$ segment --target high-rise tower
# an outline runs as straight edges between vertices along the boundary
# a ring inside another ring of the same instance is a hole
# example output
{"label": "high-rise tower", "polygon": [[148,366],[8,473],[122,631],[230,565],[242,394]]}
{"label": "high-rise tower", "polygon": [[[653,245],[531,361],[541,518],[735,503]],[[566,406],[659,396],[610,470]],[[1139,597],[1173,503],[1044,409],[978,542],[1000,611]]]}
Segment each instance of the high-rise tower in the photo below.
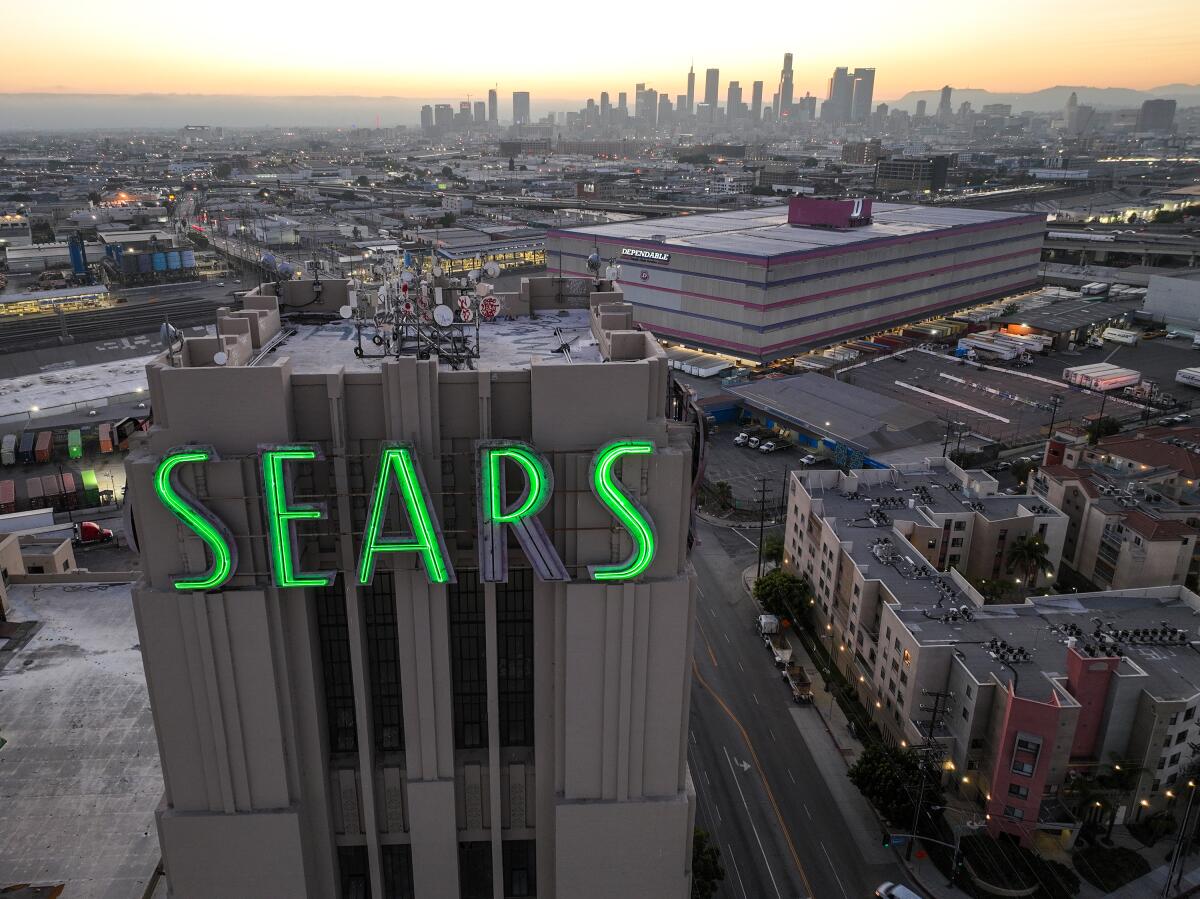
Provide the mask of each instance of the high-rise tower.
{"label": "high-rise tower", "polygon": [[793,59],[793,53],[785,53],[784,57],[779,86],[779,107],[776,111],[778,117],[788,118],[791,114],[793,97],[793,73],[792,69]]}

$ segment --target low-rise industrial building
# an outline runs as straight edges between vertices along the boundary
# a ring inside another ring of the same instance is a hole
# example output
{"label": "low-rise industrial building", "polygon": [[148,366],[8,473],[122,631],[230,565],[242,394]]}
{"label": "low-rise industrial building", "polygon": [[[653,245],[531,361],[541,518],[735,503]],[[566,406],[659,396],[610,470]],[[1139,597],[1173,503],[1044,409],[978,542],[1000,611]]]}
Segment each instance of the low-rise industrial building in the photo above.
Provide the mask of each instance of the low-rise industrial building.
{"label": "low-rise industrial building", "polygon": [[590,226],[547,232],[547,267],[552,274],[595,277],[588,258],[619,265],[618,279],[640,325],[671,340],[761,363],[1022,290],[1037,282],[1039,256],[1045,225],[1042,216],[981,210],[875,203],[869,200],[820,200],[797,198],[782,206]]}

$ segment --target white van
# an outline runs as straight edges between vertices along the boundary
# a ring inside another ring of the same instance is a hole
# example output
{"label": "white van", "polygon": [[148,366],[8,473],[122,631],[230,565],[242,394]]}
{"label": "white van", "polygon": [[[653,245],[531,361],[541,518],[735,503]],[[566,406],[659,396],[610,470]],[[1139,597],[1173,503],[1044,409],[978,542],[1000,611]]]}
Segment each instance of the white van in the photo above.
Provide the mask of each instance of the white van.
{"label": "white van", "polygon": [[875,889],[875,896],[881,899],[923,899],[920,895],[902,884],[894,884],[890,882],[885,882]]}

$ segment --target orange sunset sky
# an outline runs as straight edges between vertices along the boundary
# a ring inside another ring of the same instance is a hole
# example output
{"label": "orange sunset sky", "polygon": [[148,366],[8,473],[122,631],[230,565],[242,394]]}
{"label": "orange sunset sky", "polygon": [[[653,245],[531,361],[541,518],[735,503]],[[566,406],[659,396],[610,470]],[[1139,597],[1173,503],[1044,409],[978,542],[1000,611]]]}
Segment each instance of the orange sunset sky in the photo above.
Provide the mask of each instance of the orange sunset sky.
{"label": "orange sunset sky", "polygon": [[823,97],[829,72],[835,65],[876,66],[875,99],[886,100],[944,84],[997,91],[1027,91],[1060,84],[1140,88],[1200,80],[1200,22],[1197,0],[1162,0],[1070,2],[943,0],[859,0],[853,4],[793,2],[729,3],[537,2],[437,3],[221,0],[153,6],[121,0],[4,5],[5,63],[0,92],[315,94],[395,95],[409,98],[480,95],[496,83],[502,94],[524,88],[543,98],[581,98],[628,89],[638,80],[672,95],[684,91],[687,66],[694,58],[701,93],[705,67],[720,67],[722,99],[728,80],[739,79],[747,93],[751,81],[763,78],[771,95],[785,50],[795,53],[795,88]]}

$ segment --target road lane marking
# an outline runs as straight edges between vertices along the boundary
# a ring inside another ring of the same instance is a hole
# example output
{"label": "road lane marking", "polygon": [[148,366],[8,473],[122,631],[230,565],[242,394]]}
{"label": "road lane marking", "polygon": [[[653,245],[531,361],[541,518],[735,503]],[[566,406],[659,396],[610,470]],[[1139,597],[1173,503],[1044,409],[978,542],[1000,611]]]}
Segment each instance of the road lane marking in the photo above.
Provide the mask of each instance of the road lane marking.
{"label": "road lane marking", "polygon": [[709,640],[698,618],[697,620],[697,626],[700,632],[711,662],[714,667],[719,667]]}
{"label": "road lane marking", "polygon": [[806,804],[802,802],[802,805],[809,819],[812,820],[812,816],[810,811]]}
{"label": "road lane marking", "polygon": [[731,641],[728,632],[724,632],[724,636],[727,642],[731,645]]}
{"label": "road lane marking", "polygon": [[740,670],[744,673],[744,668],[740,659],[740,658],[736,661],[738,661],[738,666]]}
{"label": "road lane marking", "polygon": [[848,898],[848,896],[841,881],[836,868],[823,842],[821,842],[821,846],[837,881],[840,889],[844,897]]}
{"label": "road lane marking", "polygon": [[731,844],[727,843],[727,849],[731,865],[733,866],[744,899],[748,899],[745,887],[740,872],[740,870],[734,858]]}
{"label": "road lane marking", "polygon": [[744,540],[752,547],[757,548],[757,544],[741,533],[740,529],[732,528],[733,532],[739,536]]}
{"label": "road lane marking", "polygon": [[749,807],[741,787],[740,782],[727,749],[723,746],[723,750],[736,785],[748,819],[755,837],[767,871],[778,899],[782,899],[782,895],[776,882],[770,862],[766,855],[763,845],[752,816],[749,811]]}
{"label": "road lane marking", "polygon": [[753,745],[745,728],[729,706],[719,694],[714,691],[701,674],[693,659],[693,674],[704,690],[710,694],[737,728],[755,763],[756,769],[773,810],[778,825],[788,847],[790,855],[804,885],[806,896],[811,897],[815,895],[799,857],[792,835],[783,818],[780,808],[760,763]]}
{"label": "road lane marking", "polygon": [[710,607],[709,606],[708,610],[710,613],[711,617],[715,618],[718,616],[717,615],[714,608]]}
{"label": "road lane marking", "polygon": [[696,587],[697,592],[701,598],[706,597],[702,589],[697,582]]}
{"label": "road lane marking", "polygon": [[795,778],[790,770],[791,769],[787,769],[787,772],[789,779],[794,783],[792,784],[796,784]]}
{"label": "road lane marking", "polygon": [[693,730],[689,730],[690,739],[693,745],[697,744],[696,738]]}
{"label": "road lane marking", "polygon": [[770,735],[773,742],[777,742],[777,740],[773,731],[774,730],[769,727],[768,726],[768,731]]}
{"label": "road lane marking", "polygon": [[756,704],[756,705],[760,705],[759,701],[757,697],[756,693],[752,692],[752,697],[753,697]]}

